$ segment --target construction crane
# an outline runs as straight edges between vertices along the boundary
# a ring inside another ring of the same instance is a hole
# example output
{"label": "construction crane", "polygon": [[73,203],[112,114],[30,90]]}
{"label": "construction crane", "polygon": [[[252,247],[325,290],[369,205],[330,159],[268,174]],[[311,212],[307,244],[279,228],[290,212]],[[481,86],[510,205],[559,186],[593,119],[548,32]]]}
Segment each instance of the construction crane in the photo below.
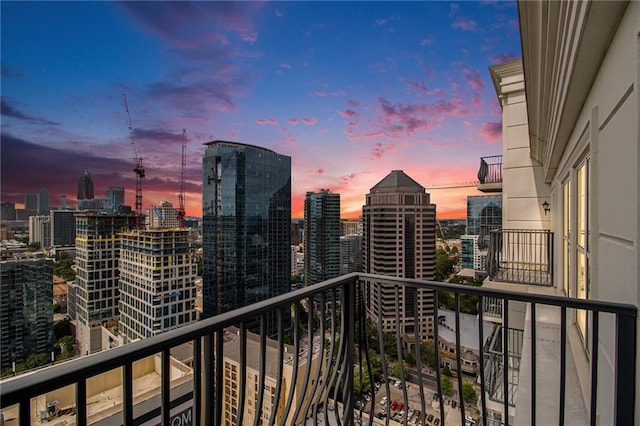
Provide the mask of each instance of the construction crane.
{"label": "construction crane", "polygon": [[186,149],[187,137],[186,135],[187,129],[183,128],[182,131],[182,151],[181,164],[180,187],[180,191],[178,195],[179,204],[178,213],[178,223],[180,228],[184,228],[186,226],[185,221],[186,212],[185,207],[185,188],[186,158]]}
{"label": "construction crane", "polygon": [[142,181],[145,177],[145,170],[142,164],[142,157],[139,157],[137,148],[135,142],[134,133],[126,96],[123,92],[123,95],[124,106],[127,114],[128,126],[130,137],[130,141],[133,152],[133,157],[135,166],[133,170],[136,176],[135,210],[136,212],[136,228],[139,229],[143,226],[142,220],[143,216],[142,209]]}

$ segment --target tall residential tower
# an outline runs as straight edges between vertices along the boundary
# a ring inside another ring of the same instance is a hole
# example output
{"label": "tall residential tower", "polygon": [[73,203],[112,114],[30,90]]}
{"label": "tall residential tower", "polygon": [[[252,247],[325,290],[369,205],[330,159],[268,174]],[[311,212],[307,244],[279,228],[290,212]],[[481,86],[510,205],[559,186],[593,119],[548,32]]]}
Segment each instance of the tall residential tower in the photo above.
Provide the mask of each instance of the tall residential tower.
{"label": "tall residential tower", "polygon": [[[430,203],[430,196],[421,185],[400,170],[394,170],[370,190],[366,197],[366,204],[363,208],[364,229],[363,236],[363,269],[368,273],[415,279],[432,280],[435,275],[436,206]],[[434,293],[430,290],[418,290],[407,287],[399,290],[386,284],[371,282],[366,289],[365,301],[369,315],[376,324],[380,324],[383,331],[395,331],[398,325],[401,335],[417,333],[424,339],[433,334],[433,315]],[[417,316],[419,324],[414,323]]]}

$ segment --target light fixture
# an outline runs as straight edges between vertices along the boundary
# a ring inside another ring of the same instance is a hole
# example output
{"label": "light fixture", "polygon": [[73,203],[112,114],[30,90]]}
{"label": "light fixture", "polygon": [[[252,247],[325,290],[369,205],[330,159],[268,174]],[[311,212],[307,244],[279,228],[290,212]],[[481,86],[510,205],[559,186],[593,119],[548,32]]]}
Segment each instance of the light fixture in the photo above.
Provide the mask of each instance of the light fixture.
{"label": "light fixture", "polygon": [[542,203],[542,206],[544,210],[545,216],[547,215],[547,214],[550,210],[550,206],[548,202],[546,201]]}

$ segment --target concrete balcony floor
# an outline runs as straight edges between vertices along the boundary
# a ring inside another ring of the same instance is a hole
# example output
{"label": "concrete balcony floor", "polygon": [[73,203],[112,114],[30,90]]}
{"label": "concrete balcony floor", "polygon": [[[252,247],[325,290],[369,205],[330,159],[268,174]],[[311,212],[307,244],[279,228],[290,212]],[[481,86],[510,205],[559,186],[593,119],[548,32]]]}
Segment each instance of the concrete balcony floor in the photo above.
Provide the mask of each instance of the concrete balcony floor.
{"label": "concrete balcony floor", "polygon": [[[536,418],[537,424],[546,425],[559,424],[560,354],[560,309],[547,306],[536,306],[536,396]],[[531,343],[531,310],[529,304],[525,316],[525,324],[520,373],[520,380],[516,403],[514,425],[529,425],[531,417],[531,385],[533,378],[531,372],[531,360],[532,356]],[[565,425],[584,425],[589,423],[588,413],[583,400],[576,365],[568,342],[566,348],[567,364],[566,362]]]}

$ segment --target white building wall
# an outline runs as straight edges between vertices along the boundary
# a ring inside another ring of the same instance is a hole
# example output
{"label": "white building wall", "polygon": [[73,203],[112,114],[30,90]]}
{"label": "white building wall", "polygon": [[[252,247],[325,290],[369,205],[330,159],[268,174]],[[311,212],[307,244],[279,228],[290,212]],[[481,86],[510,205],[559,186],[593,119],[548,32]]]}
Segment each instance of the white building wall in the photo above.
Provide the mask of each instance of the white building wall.
{"label": "white building wall", "polygon": [[[640,305],[640,261],[639,242],[640,158],[638,154],[639,137],[638,74],[639,43],[637,36],[640,25],[640,3],[630,2],[572,132],[553,180],[554,205],[561,206],[563,181],[574,176],[576,162],[586,155],[590,156],[590,194],[589,206],[591,237],[589,298]],[[612,418],[614,377],[615,367],[615,325],[612,316],[600,316],[598,396],[600,418],[606,419]],[[574,356],[584,366],[579,371],[584,397],[588,398],[588,360],[581,339],[574,339],[572,347]],[[562,236],[562,210],[552,209],[554,235]],[[640,405],[640,363],[636,356],[636,414]],[[556,276],[562,277],[563,265],[561,257],[557,257]],[[562,239],[556,237],[555,252],[562,253]],[[640,354],[640,344],[636,350]],[[570,295],[575,296],[573,288]]]}
{"label": "white building wall", "polygon": [[503,111],[503,162],[502,166],[503,188],[502,197],[503,229],[549,229],[550,216],[545,214],[542,204],[546,201],[551,204],[549,185],[544,182],[542,165],[531,158],[529,144],[529,130],[527,118],[527,108],[524,90],[524,83],[520,69],[520,60],[497,66],[499,70],[499,77],[492,69],[492,75],[497,92],[501,93],[500,100]]}

